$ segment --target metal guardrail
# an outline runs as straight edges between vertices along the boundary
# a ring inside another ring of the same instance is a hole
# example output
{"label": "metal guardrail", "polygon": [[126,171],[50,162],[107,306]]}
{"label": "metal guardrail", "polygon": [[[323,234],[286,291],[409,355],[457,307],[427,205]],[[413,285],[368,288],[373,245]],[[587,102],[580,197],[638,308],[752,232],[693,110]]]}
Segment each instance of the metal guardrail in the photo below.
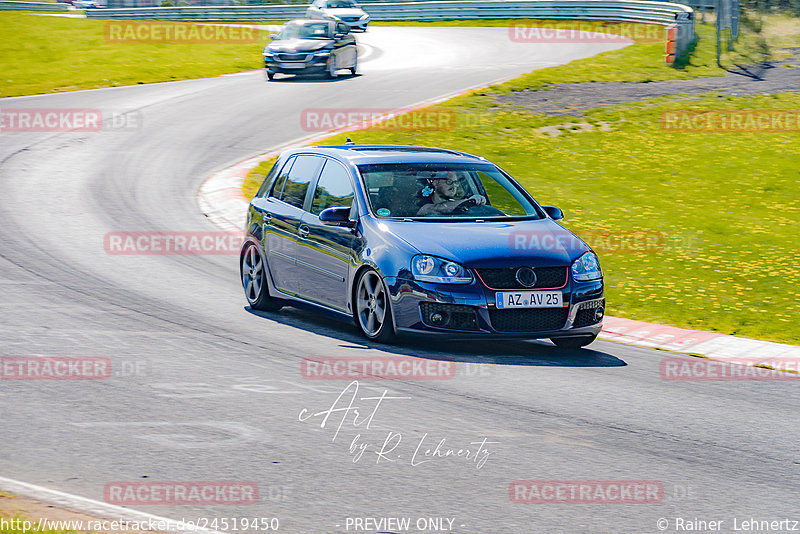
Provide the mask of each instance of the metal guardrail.
{"label": "metal guardrail", "polygon": [[[597,20],[653,23],[676,26],[675,39],[671,40],[669,53],[672,58],[681,56],[695,42],[694,13],[691,7],[679,3],[641,0],[435,0],[433,1],[385,2],[363,5],[373,21],[417,20],[422,21],[527,18],[536,19]],[[266,5],[262,6],[205,6],[126,8],[91,10],[86,11],[87,18],[213,21],[241,20],[285,20],[304,17],[307,5]]]}
{"label": "metal guardrail", "polygon": [[[424,21],[515,18],[603,20],[647,22],[669,24],[681,19],[693,20],[693,9],[683,4],[643,0],[478,0],[444,1],[440,0],[368,4],[364,6],[373,21],[417,20]],[[125,8],[88,10],[86,14],[89,18],[150,19],[169,20],[286,20],[304,16],[308,5],[266,5],[262,6],[204,6]]]}
{"label": "metal guardrail", "polygon": [[174,20],[205,21],[227,21],[234,20],[238,21],[253,20],[288,20],[305,17],[308,5],[246,6],[205,6],[161,7],[123,8],[86,10],[87,18],[109,19]]}
{"label": "metal guardrail", "polygon": [[714,9],[716,5],[716,0],[665,0],[669,1],[682,4],[687,5],[691,7],[696,10],[699,9]]}
{"label": "metal guardrail", "polygon": [[0,10],[14,10],[37,11],[56,11],[60,12],[68,10],[68,5],[63,3],[28,2],[16,1],[0,0]]}

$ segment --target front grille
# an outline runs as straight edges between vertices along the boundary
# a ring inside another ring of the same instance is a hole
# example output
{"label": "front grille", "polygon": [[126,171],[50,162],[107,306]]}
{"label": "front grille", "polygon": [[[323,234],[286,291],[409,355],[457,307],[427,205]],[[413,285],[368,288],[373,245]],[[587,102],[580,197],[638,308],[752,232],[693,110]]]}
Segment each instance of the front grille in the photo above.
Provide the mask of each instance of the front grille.
{"label": "front grille", "polygon": [[575,317],[573,324],[575,328],[587,326],[597,323],[601,321],[595,318],[595,313],[597,308],[604,308],[604,300],[594,300],[579,305],[579,309]]}
{"label": "front grille", "polygon": [[361,17],[340,17],[342,21],[349,22],[355,22],[361,19],[359,18]]}
{"label": "front grille", "polygon": [[537,280],[535,285],[531,288],[527,288],[521,285],[516,279],[516,273],[519,267],[511,268],[495,268],[475,269],[487,287],[497,289],[517,289],[556,288],[564,286],[567,279],[568,267],[532,267],[536,275]]}
{"label": "front grille", "polygon": [[493,328],[499,332],[534,332],[556,330],[564,327],[569,313],[567,307],[560,308],[520,309],[489,309],[489,315]]}
{"label": "front grille", "polygon": [[[475,309],[469,306],[429,302],[423,302],[420,306],[423,322],[430,326],[459,330],[469,330],[474,331],[479,330]],[[433,321],[431,317],[434,313],[440,314],[442,318],[439,322]]]}
{"label": "front grille", "polygon": [[276,57],[279,61],[286,62],[301,62],[306,60],[308,54],[304,53],[299,54],[277,54]]}

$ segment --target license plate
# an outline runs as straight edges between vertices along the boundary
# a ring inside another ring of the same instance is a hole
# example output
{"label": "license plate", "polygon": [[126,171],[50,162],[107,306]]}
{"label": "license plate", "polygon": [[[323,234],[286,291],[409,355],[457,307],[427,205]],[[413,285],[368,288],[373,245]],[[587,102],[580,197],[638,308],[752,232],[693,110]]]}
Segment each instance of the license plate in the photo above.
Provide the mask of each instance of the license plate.
{"label": "license plate", "polygon": [[530,291],[526,292],[496,292],[496,305],[498,309],[519,308],[554,308],[563,306],[562,296],[562,292],[558,291]]}
{"label": "license plate", "polygon": [[305,67],[305,63],[279,63],[279,67],[283,69],[301,69]]}

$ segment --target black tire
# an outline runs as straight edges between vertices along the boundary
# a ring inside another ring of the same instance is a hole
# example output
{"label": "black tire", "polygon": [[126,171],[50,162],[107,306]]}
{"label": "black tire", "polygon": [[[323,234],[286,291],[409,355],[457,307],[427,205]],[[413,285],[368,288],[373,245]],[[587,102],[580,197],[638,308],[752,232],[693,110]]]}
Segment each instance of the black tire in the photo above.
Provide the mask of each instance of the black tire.
{"label": "black tire", "polygon": [[273,80],[275,76],[275,73],[268,70],[267,69],[266,74],[266,75],[269,81]]}
{"label": "black tire", "polygon": [[253,243],[249,243],[243,250],[240,259],[240,275],[247,300],[252,309],[263,311],[277,311],[282,308],[282,304],[272,299],[269,294],[266,276],[266,265],[262,257],[258,246]]}
{"label": "black tire", "polygon": [[597,336],[596,334],[594,335],[569,337],[551,338],[551,341],[558,347],[564,349],[576,349],[584,347],[590,344],[596,340]]}
{"label": "black tire", "polygon": [[356,283],[353,301],[353,313],[356,324],[364,336],[373,341],[384,343],[390,343],[396,338],[392,316],[390,295],[380,275],[373,269],[365,269],[360,274]]}
{"label": "black tire", "polygon": [[353,66],[350,69],[351,74],[354,76],[355,76],[357,72],[358,60],[358,56],[356,55]]}

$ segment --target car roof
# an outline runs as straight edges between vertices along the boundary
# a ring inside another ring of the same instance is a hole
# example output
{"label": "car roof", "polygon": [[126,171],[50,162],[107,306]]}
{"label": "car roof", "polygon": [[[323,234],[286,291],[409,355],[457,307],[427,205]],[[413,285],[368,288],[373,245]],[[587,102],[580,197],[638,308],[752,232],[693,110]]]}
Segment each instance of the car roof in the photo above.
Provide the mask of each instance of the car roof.
{"label": "car roof", "polygon": [[314,153],[326,155],[357,165],[375,163],[412,163],[416,162],[423,163],[427,162],[448,163],[473,163],[480,162],[489,163],[484,158],[463,152],[453,150],[421,146],[399,145],[368,145],[347,144],[339,145],[308,147],[295,151],[297,152]]}

